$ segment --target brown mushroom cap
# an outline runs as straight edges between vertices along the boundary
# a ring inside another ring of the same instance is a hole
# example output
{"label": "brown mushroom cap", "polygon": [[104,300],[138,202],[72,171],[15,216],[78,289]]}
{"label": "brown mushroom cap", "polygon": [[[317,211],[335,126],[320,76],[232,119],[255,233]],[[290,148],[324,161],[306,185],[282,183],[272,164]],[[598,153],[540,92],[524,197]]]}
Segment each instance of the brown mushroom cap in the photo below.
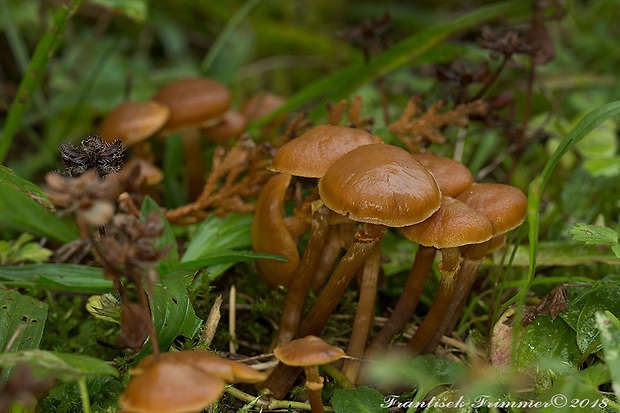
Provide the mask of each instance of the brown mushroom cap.
{"label": "brown mushroom cap", "polygon": [[250,122],[254,120],[270,113],[281,106],[285,103],[285,99],[278,95],[271,93],[261,93],[251,97],[242,105],[241,112]]}
{"label": "brown mushroom cap", "polygon": [[129,179],[131,174],[135,173],[132,168],[138,168],[137,176],[138,180],[144,180],[144,182],[147,186],[154,185],[162,181],[164,176],[163,171],[146,159],[134,157],[123,164],[120,173],[122,179]]}
{"label": "brown mushroom cap", "polygon": [[517,188],[509,185],[494,183],[477,183],[472,185],[456,198],[464,202],[473,208],[485,214],[492,221],[495,236],[509,231],[521,225],[525,218],[527,207],[527,197]]}
{"label": "brown mushroom cap", "polygon": [[343,350],[327,343],[318,337],[309,335],[303,338],[294,340],[275,349],[274,352],[276,358],[286,365],[303,367],[320,365],[332,362],[342,358],[345,354]]}
{"label": "brown mushroom cap", "polygon": [[319,182],[319,192],[326,206],[330,209],[355,221],[397,227],[413,225],[426,219],[439,209],[442,195],[432,174],[408,152],[395,146],[384,144],[372,144],[358,147],[335,161]]}
{"label": "brown mushroom cap", "polygon": [[202,129],[202,132],[206,137],[215,142],[221,143],[225,143],[230,139],[238,136],[246,130],[247,122],[245,116],[238,112],[234,111],[227,111],[223,116],[220,122]]}
{"label": "brown mushroom cap", "polygon": [[268,180],[261,191],[255,209],[254,218],[251,229],[251,239],[252,247],[255,252],[262,252],[282,255],[287,258],[287,262],[277,261],[269,259],[261,259],[255,261],[262,278],[268,283],[271,288],[275,288],[279,285],[288,286],[300,262],[299,252],[296,242],[286,226],[283,215],[284,196],[292,177],[287,174],[278,174]]}
{"label": "brown mushroom cap", "polygon": [[276,153],[268,169],[278,172],[282,172],[297,176],[321,178],[333,162],[352,150],[363,145],[377,143],[378,138],[363,130],[354,128],[331,125],[319,125],[282,146]]}
{"label": "brown mushroom cap", "polygon": [[161,88],[152,99],[168,107],[170,111],[170,116],[164,128],[165,133],[192,127],[203,126],[207,121],[219,119],[229,109],[231,102],[231,96],[227,87],[213,79],[196,77],[198,78],[187,78],[176,81]]}
{"label": "brown mushroom cap", "polygon": [[178,364],[162,360],[132,377],[125,391],[119,398],[118,403],[124,409],[136,413],[180,413],[201,411],[220,397],[225,387],[225,382],[188,364]]}
{"label": "brown mushroom cap", "polygon": [[[246,364],[220,357],[204,349],[198,349],[175,352],[168,352],[160,354],[161,361],[177,364],[185,364],[215,376],[220,379],[228,383],[235,383],[239,382],[250,383],[257,383],[265,380],[266,375],[251,367]],[[158,362],[152,354],[140,361],[136,367],[136,371],[147,370]]]}
{"label": "brown mushroom cap", "polygon": [[468,187],[474,183],[474,179],[471,173],[467,167],[458,161],[445,157],[429,154],[413,154],[414,158],[424,165],[434,176],[443,195],[452,197],[456,197]]}
{"label": "brown mushroom cap", "polygon": [[124,102],[115,107],[105,118],[100,125],[99,132],[105,142],[111,143],[119,138],[125,146],[130,146],[151,136],[161,129],[167,121],[169,117],[169,109],[164,105],[158,102],[152,101],[140,102],[135,101],[131,102]]}
{"label": "brown mushroom cap", "polygon": [[443,196],[440,209],[427,219],[417,224],[401,228],[401,232],[409,239],[419,244],[439,249],[450,248],[485,242],[491,239],[493,235],[493,227],[489,219],[482,213],[462,202],[451,197]]}

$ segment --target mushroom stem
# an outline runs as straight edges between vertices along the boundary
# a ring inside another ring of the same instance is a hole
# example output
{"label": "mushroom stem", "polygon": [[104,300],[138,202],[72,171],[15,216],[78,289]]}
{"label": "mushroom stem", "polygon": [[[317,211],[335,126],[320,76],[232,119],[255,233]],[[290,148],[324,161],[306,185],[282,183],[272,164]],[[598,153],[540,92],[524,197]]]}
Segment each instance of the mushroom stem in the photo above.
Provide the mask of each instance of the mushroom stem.
{"label": "mushroom stem", "polygon": [[437,335],[440,339],[443,334],[443,330],[440,330],[440,325],[446,314],[455,291],[454,280],[450,277],[442,276],[439,289],[429,311],[424,318],[422,322],[407,345],[408,351],[418,354],[423,354],[428,353],[428,345],[434,340]]}
{"label": "mushroom stem", "polygon": [[388,320],[374,338],[366,350],[365,357],[378,353],[386,349],[391,339],[397,334],[403,331],[410,319],[420,299],[429,274],[431,270],[436,252],[435,248],[420,245],[417,250],[414,262],[407,279],[400,297],[393,312]]}
{"label": "mushroom stem", "polygon": [[[364,352],[375,314],[375,302],[379,272],[381,261],[381,250],[379,244],[375,244],[365,262],[363,271],[358,304],[354,320],[352,332],[347,350],[347,355],[357,358],[363,357]],[[359,374],[360,366],[360,361],[348,359],[344,361],[342,369],[343,374],[355,385]]]}
{"label": "mushroom stem", "polygon": [[182,143],[185,160],[187,176],[188,194],[190,201],[196,200],[202,191],[204,183],[204,165],[200,134],[199,130],[196,128],[191,128],[181,132],[182,136]]}
{"label": "mushroom stem", "polygon": [[459,268],[460,260],[460,254],[459,247],[453,247],[449,248],[441,248],[442,256],[442,260],[439,264],[439,268],[442,275],[447,277],[452,278]]}
{"label": "mushroom stem", "polygon": [[312,203],[312,217],[310,233],[308,243],[302,257],[299,265],[292,279],[284,302],[277,339],[275,347],[288,343],[293,339],[297,331],[301,317],[306,294],[320,258],[322,249],[328,235],[329,223],[329,210],[323,205],[322,201],[318,200]]}
{"label": "mushroom stem", "polygon": [[323,378],[320,376],[318,366],[305,366],[306,381],[305,386],[308,390],[308,396],[311,408],[313,413],[324,413],[324,407],[322,401],[322,396],[321,394],[323,386]]}
{"label": "mushroom stem", "polygon": [[331,273],[340,254],[341,246],[340,233],[340,229],[334,226],[329,232],[327,240],[320,258],[312,280],[312,288],[315,293],[318,293],[325,283],[328,277]]}
{"label": "mushroom stem", "polygon": [[355,235],[356,240],[341,260],[308,314],[302,322],[299,329],[298,336],[301,337],[308,335],[319,335],[336,307],[347,286],[355,273],[362,264],[375,245],[383,236],[387,230],[385,226],[365,223]]}
{"label": "mushroom stem", "polygon": [[[459,271],[455,291],[447,312],[443,321],[442,320],[443,333],[450,332],[454,329],[462,314],[466,302],[474,282],[478,269],[480,265],[480,261],[474,261],[465,259]],[[440,336],[433,348],[429,351],[434,351],[442,336]],[[429,345],[429,349],[433,343],[432,342]]]}

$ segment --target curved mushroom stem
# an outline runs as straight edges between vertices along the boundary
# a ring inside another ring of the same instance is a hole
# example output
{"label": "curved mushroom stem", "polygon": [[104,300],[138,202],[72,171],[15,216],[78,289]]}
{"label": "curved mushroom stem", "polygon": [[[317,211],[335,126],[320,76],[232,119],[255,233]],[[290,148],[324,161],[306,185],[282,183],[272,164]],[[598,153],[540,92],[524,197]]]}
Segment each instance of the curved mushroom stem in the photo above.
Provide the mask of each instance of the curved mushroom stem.
{"label": "curved mushroom stem", "polygon": [[325,243],[328,234],[329,224],[329,215],[330,211],[323,205],[322,201],[318,200],[312,203],[312,219],[309,240],[298,267],[292,279],[283,307],[277,339],[274,347],[278,347],[291,341],[297,332],[307,291],[321,256],[321,252]]}
{"label": "curved mushroom stem", "polygon": [[305,368],[306,380],[305,386],[308,390],[308,396],[311,408],[313,413],[324,413],[324,407],[322,401],[322,396],[321,394],[323,386],[323,378],[319,375],[319,371],[318,366],[309,366]]}
{"label": "curved mushroom stem", "polygon": [[[358,304],[354,320],[352,332],[347,350],[348,355],[359,359],[363,356],[366,344],[371,328],[375,313],[375,302],[379,272],[381,261],[381,250],[379,244],[375,244],[370,254],[366,259],[363,271]],[[360,362],[356,360],[344,360],[342,370],[343,374],[355,385],[359,374],[360,366]]]}
{"label": "curved mushroom stem", "polygon": [[[453,331],[461,316],[464,307],[474,282],[478,269],[480,265],[480,261],[474,261],[465,259],[459,271],[455,291],[442,325],[444,334]],[[440,336],[435,345],[435,349],[441,338]]]}
{"label": "curved mushroom stem", "polygon": [[454,247],[450,248],[441,248],[442,256],[442,260],[439,264],[439,269],[442,275],[452,278],[459,268],[460,262],[460,254],[459,247]]}
{"label": "curved mushroom stem", "polygon": [[410,319],[418,303],[431,270],[436,253],[436,249],[431,247],[425,247],[420,245],[417,250],[414,262],[402,291],[402,293],[391,316],[371,342],[366,351],[365,356],[367,358],[386,349],[391,339],[397,334],[403,331]]}
{"label": "curved mushroom stem", "polygon": [[424,354],[429,352],[429,344],[442,337],[444,331],[440,327],[448,309],[455,291],[453,277],[442,276],[439,289],[429,311],[424,318],[422,322],[407,345],[407,350],[416,354]]}
{"label": "curved mushroom stem", "polygon": [[[303,320],[296,337],[303,337],[309,335],[320,335],[320,334],[354,274],[362,264],[374,246],[383,236],[388,229],[384,225],[364,224],[356,234],[356,241],[341,260],[310,311]],[[270,389],[275,398],[282,398],[293,383],[299,372],[298,368],[286,366],[280,362],[261,387]]]}
{"label": "curved mushroom stem", "polygon": [[196,200],[202,191],[204,184],[204,164],[200,133],[197,128],[193,128],[182,131],[182,145],[185,159],[188,184],[188,192],[189,200],[192,201]]}

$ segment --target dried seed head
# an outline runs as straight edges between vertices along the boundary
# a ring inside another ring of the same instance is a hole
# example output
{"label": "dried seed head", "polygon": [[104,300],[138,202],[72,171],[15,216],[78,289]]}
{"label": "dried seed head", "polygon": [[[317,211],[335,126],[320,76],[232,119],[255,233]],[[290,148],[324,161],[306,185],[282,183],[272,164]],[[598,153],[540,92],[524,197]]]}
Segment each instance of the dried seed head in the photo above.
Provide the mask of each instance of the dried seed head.
{"label": "dried seed head", "polygon": [[125,149],[120,140],[117,140],[111,144],[103,141],[100,136],[88,136],[87,139],[83,140],[77,148],[67,142],[62,142],[60,150],[63,164],[67,175],[75,177],[83,174],[89,169],[94,169],[99,177],[103,178],[112,173],[118,172],[123,161]]}

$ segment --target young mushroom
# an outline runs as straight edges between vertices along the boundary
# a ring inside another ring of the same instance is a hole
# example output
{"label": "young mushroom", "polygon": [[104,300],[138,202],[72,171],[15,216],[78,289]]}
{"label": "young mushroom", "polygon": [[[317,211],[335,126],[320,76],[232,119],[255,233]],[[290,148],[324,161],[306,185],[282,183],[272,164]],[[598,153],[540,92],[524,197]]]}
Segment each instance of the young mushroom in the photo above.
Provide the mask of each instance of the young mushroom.
{"label": "young mushroom", "polygon": [[274,353],[277,359],[282,363],[289,366],[298,367],[303,367],[305,372],[306,378],[305,386],[308,390],[308,397],[311,405],[312,413],[324,413],[324,408],[321,395],[323,384],[323,378],[320,376],[318,366],[330,363],[343,357],[345,354],[343,350],[337,347],[330,345],[323,340],[313,335],[310,335],[303,338],[294,340],[275,349]]}
{"label": "young mushroom", "polygon": [[202,190],[204,181],[204,161],[199,128],[211,126],[221,122],[231,103],[231,97],[228,88],[222,84],[212,79],[199,77],[181,79],[162,87],[152,99],[170,108],[170,116],[164,127],[162,134],[167,135],[178,132],[182,133],[183,147],[187,168],[189,195],[191,200],[196,199]]}

